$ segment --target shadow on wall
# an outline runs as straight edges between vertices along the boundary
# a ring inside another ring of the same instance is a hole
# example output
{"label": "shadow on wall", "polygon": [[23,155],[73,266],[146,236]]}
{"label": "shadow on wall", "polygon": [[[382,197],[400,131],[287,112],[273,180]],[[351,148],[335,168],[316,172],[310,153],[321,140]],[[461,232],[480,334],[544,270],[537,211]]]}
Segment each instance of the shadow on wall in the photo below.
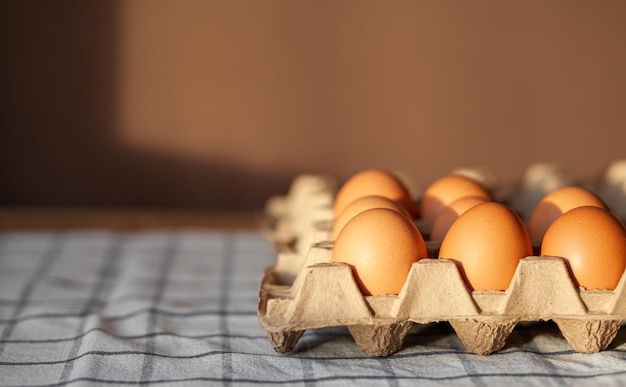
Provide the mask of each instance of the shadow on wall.
{"label": "shadow on wall", "polygon": [[246,170],[245,166],[233,166],[211,157],[195,160],[126,144],[120,141],[117,125],[118,92],[118,6],[116,1],[92,2],[59,1],[55,2],[14,1],[3,3],[0,18],[2,41],[8,55],[4,56],[1,65],[0,116],[2,131],[0,173],[0,205],[185,207],[232,209],[260,208],[266,196],[287,190],[291,177]]}
{"label": "shadow on wall", "polygon": [[0,46],[5,50],[0,65],[0,205],[153,206],[235,209],[258,209],[270,195],[284,193],[297,173],[323,172],[341,179],[369,166],[403,171],[415,177],[422,187],[458,167],[482,167],[492,172],[505,185],[518,179],[531,162],[558,162],[582,179],[597,176],[611,161],[623,157],[626,119],[626,52],[623,48],[626,2],[568,0],[530,4],[493,1],[454,3],[435,1],[381,3],[377,2],[186,1],[184,6],[172,0],[140,0],[99,2],[10,0],[0,3]]}

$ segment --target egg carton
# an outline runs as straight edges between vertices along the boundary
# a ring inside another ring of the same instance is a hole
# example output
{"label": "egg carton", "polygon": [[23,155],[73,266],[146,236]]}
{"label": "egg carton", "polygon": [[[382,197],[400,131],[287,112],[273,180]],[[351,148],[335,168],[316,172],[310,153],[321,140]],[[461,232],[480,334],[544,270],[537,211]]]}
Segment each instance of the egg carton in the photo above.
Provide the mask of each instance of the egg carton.
{"label": "egg carton", "polygon": [[317,174],[301,174],[294,179],[286,195],[277,195],[269,198],[266,203],[264,211],[266,218],[262,228],[269,240],[274,244],[277,253],[283,251],[296,251],[305,253],[316,238],[312,235],[319,224],[321,226],[331,223],[333,219],[332,206],[338,184],[336,179],[325,175]]}
{"label": "egg carton", "polygon": [[[585,353],[597,352],[606,348],[617,334],[626,316],[625,274],[614,290],[587,290],[577,287],[564,260],[557,257],[530,256],[521,260],[507,291],[469,291],[454,261],[442,259],[423,259],[414,263],[399,295],[363,296],[356,284],[349,265],[331,262],[333,217],[332,206],[338,185],[336,179],[323,175],[301,175],[295,179],[287,195],[271,197],[264,208],[268,219],[264,229],[276,248],[276,264],[265,270],[259,292],[258,315],[261,326],[267,331],[270,342],[277,352],[286,353],[294,350],[298,340],[305,330],[336,326],[346,326],[357,344],[365,353],[376,356],[385,356],[400,350],[411,325],[448,321],[468,351],[480,354],[489,354],[502,348],[511,332],[519,322],[553,320],[573,350]],[[528,216],[540,198],[549,191],[574,182],[563,170],[552,164],[538,164],[530,167],[518,192],[511,197],[510,203],[519,214]],[[612,163],[598,186],[598,190],[612,208],[617,208],[617,215],[626,214],[626,160]],[[439,244],[427,240],[428,257],[437,257]],[[424,236],[429,236],[431,224],[417,219],[416,224]],[[419,189],[413,186],[415,201],[419,201]],[[534,254],[538,254],[538,246],[534,245]],[[470,168],[462,173],[475,173]]]}
{"label": "egg carton", "polygon": [[349,264],[331,262],[333,242],[325,241],[312,245],[306,257],[293,253],[278,254],[276,265],[265,269],[259,292],[258,313],[260,325],[266,330],[271,344],[277,352],[288,353],[295,350],[298,340],[306,330],[328,327],[345,326],[362,352],[374,356],[388,356],[402,348],[406,334],[413,325],[446,322],[450,324],[467,350],[477,354],[485,355],[501,349],[514,328],[519,322],[552,320],[557,324],[563,336],[576,352],[593,353],[605,349],[615,337],[626,317],[626,275],[623,275],[615,290],[585,290],[575,285],[565,261],[557,257],[528,256],[520,261],[507,291],[469,291],[456,264],[453,260],[426,258],[414,263],[399,295],[365,296],[360,292]]}

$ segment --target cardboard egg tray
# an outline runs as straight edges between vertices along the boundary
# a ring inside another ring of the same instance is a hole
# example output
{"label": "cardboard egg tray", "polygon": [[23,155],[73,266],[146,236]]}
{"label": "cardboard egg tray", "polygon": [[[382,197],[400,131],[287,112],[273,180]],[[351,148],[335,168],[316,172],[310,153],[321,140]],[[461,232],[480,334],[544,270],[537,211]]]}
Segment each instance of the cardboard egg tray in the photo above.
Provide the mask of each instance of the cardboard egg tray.
{"label": "cardboard egg tray", "polygon": [[[260,325],[267,331],[270,343],[277,352],[288,353],[295,350],[298,340],[306,330],[326,327],[345,326],[363,352],[373,356],[387,356],[401,349],[406,335],[413,324],[448,322],[468,351],[484,355],[500,350],[517,324],[526,321],[554,321],[571,347],[577,352],[592,353],[605,349],[617,334],[626,316],[626,273],[614,290],[586,290],[577,286],[573,280],[566,261],[557,257],[530,256],[521,260],[508,289],[504,291],[469,291],[456,264],[453,260],[426,258],[413,264],[402,290],[398,295],[362,296],[348,264],[331,262],[333,243],[330,239],[332,228],[332,202],[337,186],[332,180],[322,176],[304,175],[295,179],[288,195],[269,199],[265,210],[272,226],[265,230],[275,246],[276,264],[264,271],[259,291],[258,314]],[[427,241],[428,256],[436,258],[440,244]],[[424,236],[429,234],[429,225],[419,221],[415,222]]]}

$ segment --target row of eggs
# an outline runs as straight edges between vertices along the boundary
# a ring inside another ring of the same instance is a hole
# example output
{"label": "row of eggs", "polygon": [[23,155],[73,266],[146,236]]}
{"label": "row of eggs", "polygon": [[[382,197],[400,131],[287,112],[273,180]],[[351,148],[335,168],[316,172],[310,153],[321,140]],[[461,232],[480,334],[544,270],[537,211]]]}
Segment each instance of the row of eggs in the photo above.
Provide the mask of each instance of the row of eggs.
{"label": "row of eggs", "polygon": [[507,290],[520,259],[533,255],[533,242],[540,244],[540,256],[556,256],[566,259],[576,284],[587,289],[615,289],[626,267],[626,228],[595,193],[583,187],[571,186],[561,188],[544,197],[536,207],[527,224],[506,204],[494,200],[491,192],[478,181],[469,177],[453,174],[440,178],[425,190],[418,206],[400,179],[391,172],[372,168],[355,174],[341,186],[334,200],[333,261],[347,263],[352,267],[356,282],[364,295],[399,294],[413,263],[428,256],[425,239],[415,223],[416,219],[433,223],[427,239],[440,243],[438,258],[455,260],[470,290]]}

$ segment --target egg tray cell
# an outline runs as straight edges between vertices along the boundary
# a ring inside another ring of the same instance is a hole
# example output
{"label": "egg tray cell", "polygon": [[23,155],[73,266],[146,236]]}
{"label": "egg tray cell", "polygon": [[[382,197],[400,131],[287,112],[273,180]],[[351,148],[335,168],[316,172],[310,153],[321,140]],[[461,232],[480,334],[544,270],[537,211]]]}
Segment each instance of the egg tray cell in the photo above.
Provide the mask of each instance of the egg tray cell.
{"label": "egg tray cell", "polygon": [[572,280],[566,263],[562,258],[530,256],[521,260],[507,291],[469,291],[454,261],[442,259],[423,259],[413,264],[403,288],[398,295],[363,296],[356,283],[349,265],[331,262],[332,242],[322,242],[313,245],[304,259],[301,270],[296,274],[289,269],[300,265],[294,261],[302,260],[302,256],[295,253],[279,253],[276,265],[266,269],[260,287],[258,307],[259,322],[268,334],[270,342],[277,352],[288,353],[294,350],[298,340],[306,330],[327,327],[345,326],[363,352],[373,356],[388,356],[402,347],[406,334],[414,323],[423,324],[448,321],[467,350],[477,354],[488,354],[501,349],[515,326],[522,321],[554,321],[572,348],[578,352],[591,353],[605,349],[615,337],[626,316],[625,274],[616,289],[609,291],[588,291],[577,287]]}

